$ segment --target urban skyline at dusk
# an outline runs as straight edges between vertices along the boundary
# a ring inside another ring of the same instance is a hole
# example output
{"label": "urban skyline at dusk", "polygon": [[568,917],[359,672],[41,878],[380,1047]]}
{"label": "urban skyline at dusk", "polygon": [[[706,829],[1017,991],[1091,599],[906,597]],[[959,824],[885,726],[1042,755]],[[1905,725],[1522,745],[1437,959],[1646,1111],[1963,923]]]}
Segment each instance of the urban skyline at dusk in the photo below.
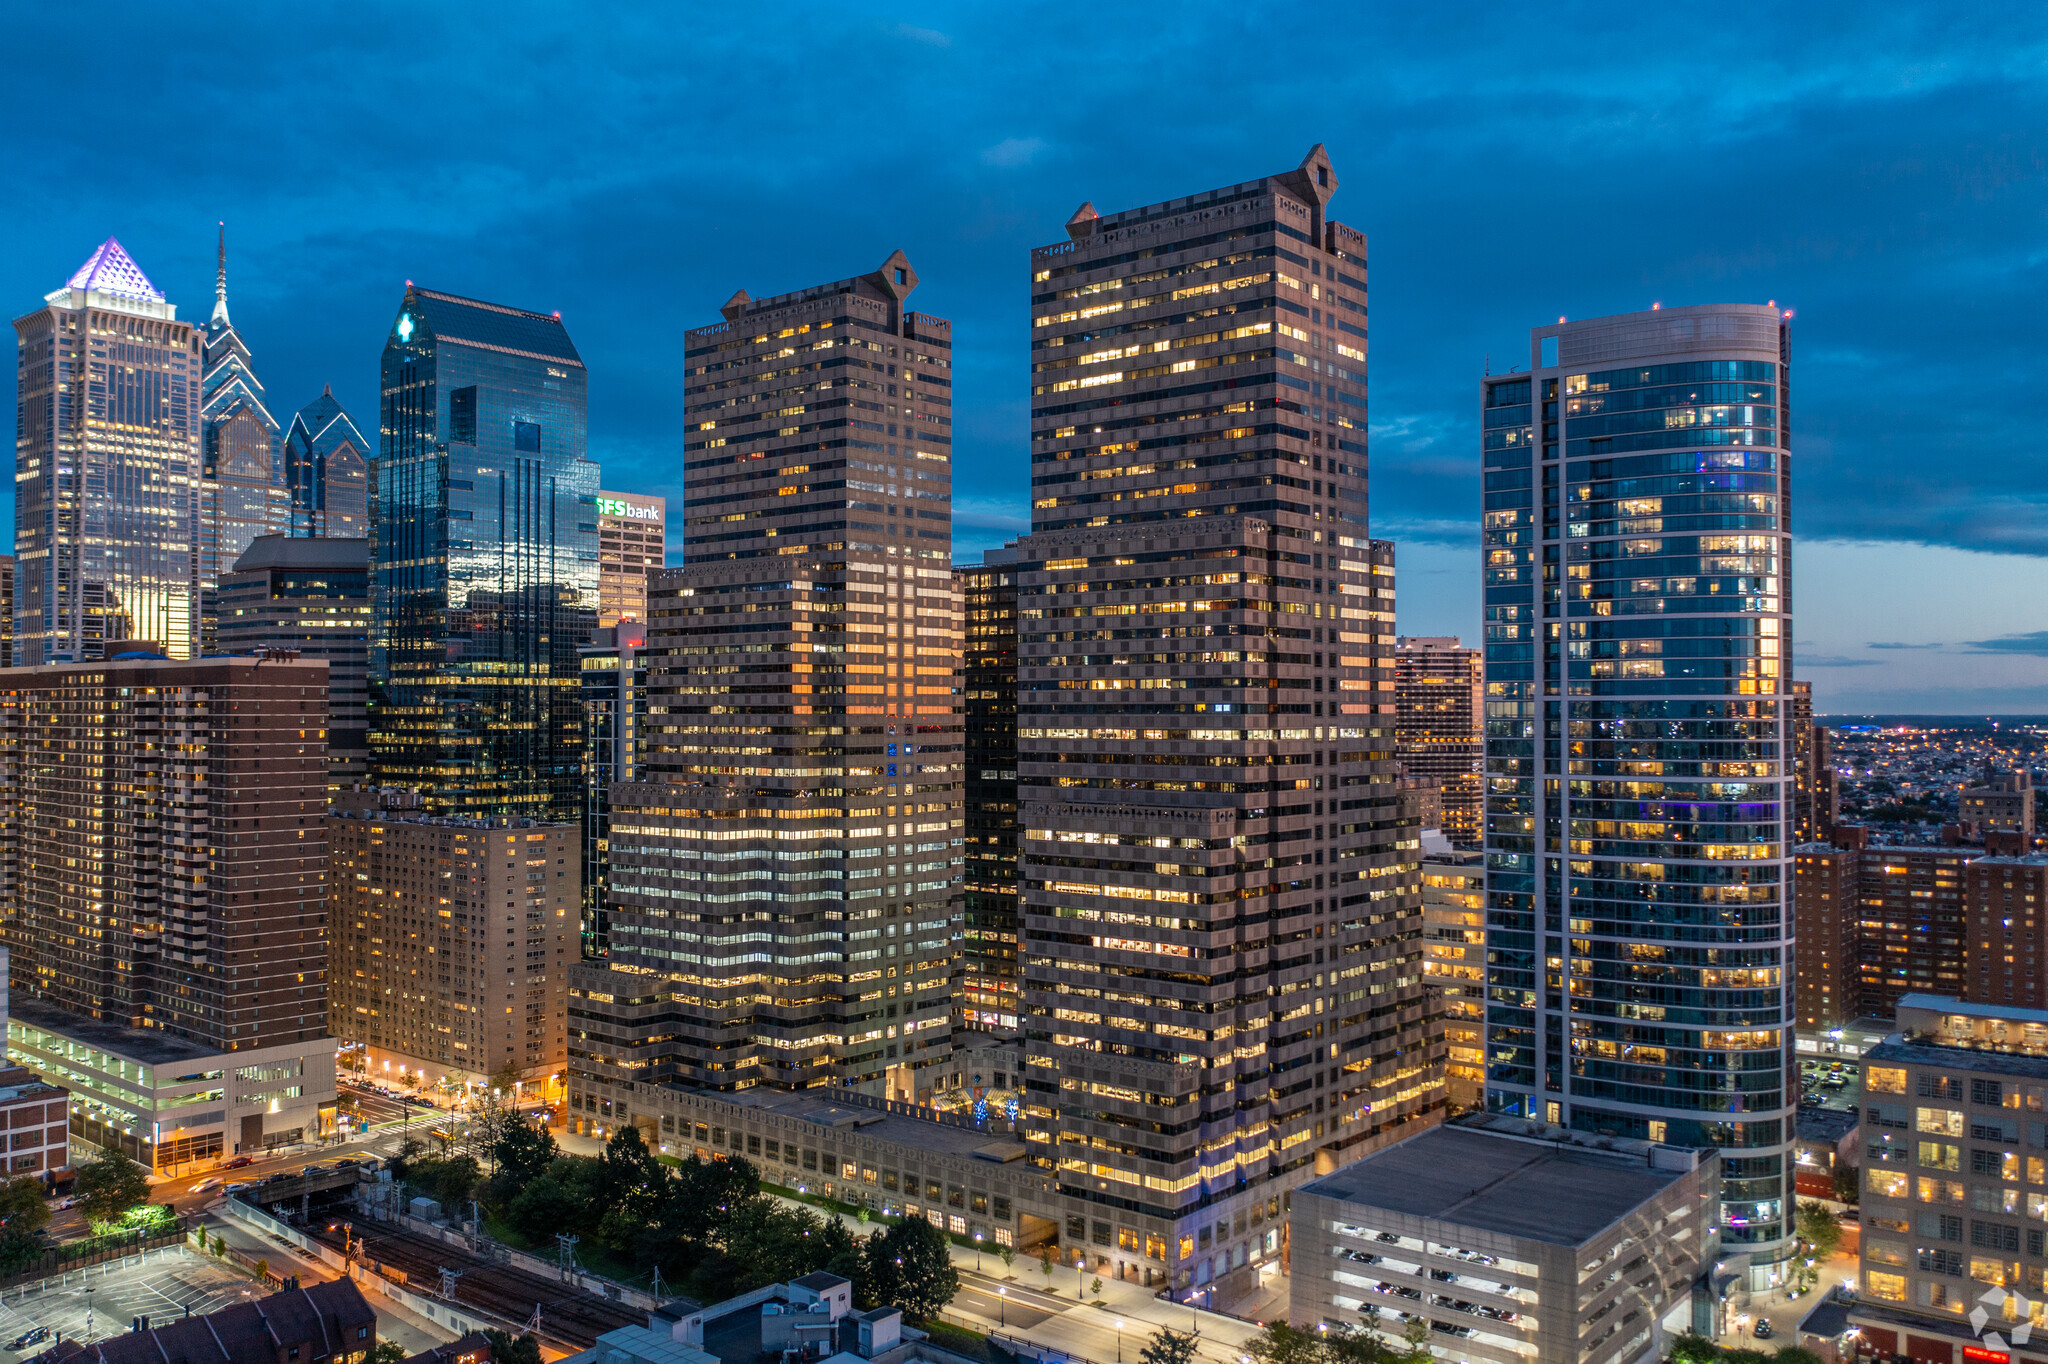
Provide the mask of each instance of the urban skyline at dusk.
{"label": "urban skyline at dusk", "polygon": [[[222,32],[192,31],[137,8],[119,22],[131,41],[106,57],[110,98],[7,149],[8,183],[45,208],[10,227],[0,278],[22,311],[113,234],[193,322],[212,301],[216,221],[225,219],[234,316],[280,411],[290,412],[329,384],[351,413],[375,412],[376,356],[406,282],[564,315],[592,369],[590,453],[610,486],[676,498],[681,340],[656,321],[677,305],[698,316],[742,282],[758,297],[834,274],[845,243],[862,259],[902,248],[924,278],[924,303],[958,327],[956,549],[969,556],[1028,528],[1024,252],[1085,198],[1105,208],[1258,174],[1320,140],[1346,166],[1346,214],[1367,232],[1375,277],[1374,528],[1400,547],[1402,633],[1477,635],[1473,371],[1509,365],[1529,325],[1649,307],[1774,300],[1789,309],[1802,376],[1795,484],[1800,617],[1795,668],[1814,679],[1819,709],[1944,713],[2048,711],[2048,614],[2025,589],[2043,581],[2042,477],[2023,456],[2027,323],[2045,283],[2026,229],[2043,213],[2041,45],[1994,7],[1960,17],[1900,8],[1839,26],[1823,10],[1700,34],[1654,18],[1620,32],[1586,9],[1545,36],[1481,15],[1334,19],[1327,45],[1361,54],[1305,94],[1290,74],[1241,72],[1226,102],[1185,78],[1244,34],[1229,11],[1198,11],[1172,36],[1112,10],[1103,31],[1126,37],[1074,55],[1029,21],[943,7],[815,16],[796,33],[706,14],[685,33],[643,15],[594,34],[538,9],[488,34],[441,13],[405,52],[468,51],[456,65],[405,56],[374,7],[351,16],[248,15]],[[239,128],[231,156],[194,139],[124,139],[140,62],[161,63],[204,121]],[[324,99],[306,101],[222,78],[260,51],[302,51]],[[903,135],[843,145],[814,131],[849,96]],[[28,70],[7,92],[19,127],[35,126],[55,72]],[[896,74],[879,87],[815,80],[831,51]],[[806,76],[768,111],[748,112],[763,71]],[[493,73],[548,49],[546,80],[503,83]],[[60,42],[56,18],[18,20],[29,48]]]}

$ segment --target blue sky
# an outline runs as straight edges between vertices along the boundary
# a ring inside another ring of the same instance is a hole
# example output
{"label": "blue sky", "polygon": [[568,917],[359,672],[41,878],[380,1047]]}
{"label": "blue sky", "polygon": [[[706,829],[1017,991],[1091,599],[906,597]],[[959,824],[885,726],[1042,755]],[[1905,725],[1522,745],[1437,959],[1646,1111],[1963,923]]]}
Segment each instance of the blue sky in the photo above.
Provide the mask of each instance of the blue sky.
{"label": "blue sky", "polygon": [[610,487],[679,495],[681,337],[740,286],[759,296],[866,271],[901,246],[923,277],[912,304],[956,325],[956,548],[993,545],[1027,527],[1027,256],[1086,198],[1105,212],[1280,171],[1325,142],[1343,183],[1331,211],[1370,237],[1373,530],[1400,543],[1402,630],[1473,635],[1478,622],[1475,377],[1524,353],[1529,325],[1664,304],[1775,300],[1793,310],[1797,670],[1814,680],[1823,710],[2048,711],[2048,465],[2039,456],[2048,253],[2048,9],[2020,6],[1555,7],[1341,6],[1327,12],[1245,6],[569,6],[489,5],[13,7],[2,21],[0,299],[22,314],[113,233],[190,318],[210,306],[215,220],[229,221],[233,310],[279,411],[289,412],[329,383],[366,426],[373,419],[377,354],[405,280],[561,314],[592,370],[591,447]]}

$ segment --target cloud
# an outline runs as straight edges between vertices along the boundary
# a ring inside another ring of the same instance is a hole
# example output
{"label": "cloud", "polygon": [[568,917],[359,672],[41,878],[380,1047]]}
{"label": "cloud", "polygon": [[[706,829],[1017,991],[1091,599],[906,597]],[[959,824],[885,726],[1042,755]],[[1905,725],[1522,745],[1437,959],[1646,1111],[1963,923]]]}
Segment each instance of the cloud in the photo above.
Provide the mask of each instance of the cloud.
{"label": "cloud", "polygon": [[1811,668],[1856,668],[1880,666],[1880,660],[1872,659],[1854,659],[1837,656],[1823,656],[1796,654],[1797,665],[1800,670]]}
{"label": "cloud", "polygon": [[894,30],[898,36],[936,48],[951,48],[953,38],[942,32],[901,23]]}
{"label": "cloud", "polygon": [[1019,167],[1029,164],[1046,145],[1043,139],[1036,137],[1020,138],[1012,137],[1005,139],[982,151],[980,158],[983,165],[1006,168]]}
{"label": "cloud", "polygon": [[1869,642],[1864,646],[1871,649],[1886,650],[1936,650],[1948,647],[1941,643]]}
{"label": "cloud", "polygon": [[1966,642],[1968,648],[1973,652],[2040,657],[2048,657],[2048,630],[2003,636],[1993,639]]}

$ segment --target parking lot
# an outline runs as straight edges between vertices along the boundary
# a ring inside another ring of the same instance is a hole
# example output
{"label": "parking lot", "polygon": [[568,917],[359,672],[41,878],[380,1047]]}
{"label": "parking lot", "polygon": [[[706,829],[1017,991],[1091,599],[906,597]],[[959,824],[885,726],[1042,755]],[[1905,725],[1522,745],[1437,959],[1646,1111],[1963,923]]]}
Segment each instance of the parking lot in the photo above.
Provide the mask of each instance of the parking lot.
{"label": "parking lot", "polygon": [[48,1340],[16,1351],[6,1347],[34,1326],[46,1327],[53,1338],[88,1340],[126,1333],[134,1317],[146,1315],[159,1322],[211,1312],[255,1296],[259,1291],[252,1281],[215,1260],[181,1245],[148,1252],[140,1257],[106,1263],[10,1289],[0,1296],[0,1360],[15,1361],[48,1349]]}
{"label": "parking lot", "polygon": [[1856,1111],[1860,1100],[1860,1061],[1855,1058],[1825,1058],[1812,1059],[1802,1057],[1799,1062],[1802,1105],[1821,1107],[1850,1112]]}

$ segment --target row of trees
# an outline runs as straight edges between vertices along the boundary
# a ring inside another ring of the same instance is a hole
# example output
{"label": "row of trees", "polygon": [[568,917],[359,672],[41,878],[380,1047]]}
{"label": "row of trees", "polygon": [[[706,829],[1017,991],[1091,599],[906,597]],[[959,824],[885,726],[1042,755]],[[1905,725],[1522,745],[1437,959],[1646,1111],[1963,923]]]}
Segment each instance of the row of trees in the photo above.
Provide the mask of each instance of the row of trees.
{"label": "row of trees", "polygon": [[410,1146],[393,1162],[394,1179],[452,1209],[474,1199],[509,1236],[545,1251],[558,1233],[575,1235],[602,1260],[659,1269],[664,1283],[709,1302],[822,1269],[850,1279],[861,1306],[896,1305],[913,1317],[930,1318],[958,1291],[943,1232],[922,1220],[900,1220],[862,1239],[841,1221],[762,1193],[756,1167],[742,1159],[664,1161],[649,1150],[637,1126],[625,1125],[612,1137],[601,1157],[561,1153],[546,1128],[508,1112],[496,1117],[494,1138],[481,1154],[432,1153]]}

